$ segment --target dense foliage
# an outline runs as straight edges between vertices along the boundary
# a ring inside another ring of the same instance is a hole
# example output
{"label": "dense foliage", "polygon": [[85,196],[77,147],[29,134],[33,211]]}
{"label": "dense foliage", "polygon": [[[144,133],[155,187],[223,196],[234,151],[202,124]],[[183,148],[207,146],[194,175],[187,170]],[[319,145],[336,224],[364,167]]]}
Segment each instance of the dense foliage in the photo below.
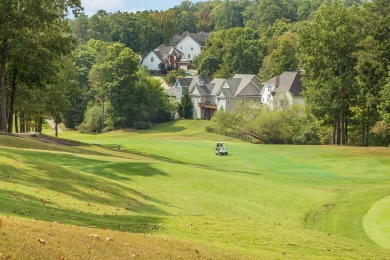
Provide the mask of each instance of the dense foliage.
{"label": "dense foliage", "polygon": [[[390,3],[386,0],[363,1],[359,0],[215,0],[194,3],[187,1],[164,11],[121,12],[111,13],[101,10],[90,17],[80,12],[80,1],[23,1],[6,0],[0,3],[1,20],[0,37],[1,50],[0,131],[29,130],[36,126],[36,131],[44,118],[54,118],[58,122],[64,121],[71,128],[81,127],[83,121],[92,118],[92,112],[101,111],[99,128],[92,131],[133,126],[140,128],[150,127],[152,123],[169,120],[171,112],[169,103],[156,82],[149,78],[146,71],[139,72],[139,59],[163,43],[168,44],[173,36],[185,32],[212,32],[200,55],[193,60],[201,75],[216,77],[230,77],[236,73],[257,74],[264,81],[289,70],[303,70],[305,91],[304,96],[309,116],[314,116],[321,128],[333,133],[328,138],[331,143],[364,145],[375,144],[388,145],[390,137],[389,94],[390,39],[389,24]],[[70,21],[63,15],[67,7],[79,14]],[[173,81],[181,75],[177,73],[170,73],[168,78]]]}

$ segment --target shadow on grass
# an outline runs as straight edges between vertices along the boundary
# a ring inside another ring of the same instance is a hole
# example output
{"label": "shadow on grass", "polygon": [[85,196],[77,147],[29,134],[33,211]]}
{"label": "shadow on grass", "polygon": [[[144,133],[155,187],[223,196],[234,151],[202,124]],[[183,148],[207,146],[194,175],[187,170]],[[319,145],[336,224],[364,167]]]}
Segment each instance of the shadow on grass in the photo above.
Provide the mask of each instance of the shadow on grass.
{"label": "shadow on grass", "polygon": [[50,222],[54,222],[55,221],[64,224],[69,224],[102,229],[107,229],[130,232],[137,233],[153,233],[163,227],[160,225],[165,219],[159,216],[113,214],[94,214],[73,209],[66,209],[55,203],[43,203],[42,200],[37,197],[21,193],[17,194],[9,190],[0,190],[0,215],[10,215],[40,220]]}
{"label": "shadow on grass", "polygon": [[187,130],[187,128],[182,126],[177,126],[175,121],[172,122],[160,124],[160,126],[158,127],[154,127],[150,129],[144,130],[126,129],[122,130],[125,132],[134,132],[136,131],[144,134],[145,133],[155,134],[158,133],[178,133]]}
{"label": "shadow on grass", "polygon": [[[35,218],[47,221],[56,221],[78,225],[104,227],[123,231],[140,232],[153,232],[153,225],[160,223],[162,216],[168,215],[160,206],[170,206],[167,202],[146,195],[131,187],[132,176],[138,175],[144,177],[167,174],[155,168],[150,163],[130,162],[122,162],[116,163],[72,156],[68,154],[61,154],[39,153],[21,150],[13,152],[8,158],[19,165],[3,164],[0,170],[0,183],[2,187],[0,191],[0,213]],[[96,208],[100,206],[104,207],[101,214]]]}

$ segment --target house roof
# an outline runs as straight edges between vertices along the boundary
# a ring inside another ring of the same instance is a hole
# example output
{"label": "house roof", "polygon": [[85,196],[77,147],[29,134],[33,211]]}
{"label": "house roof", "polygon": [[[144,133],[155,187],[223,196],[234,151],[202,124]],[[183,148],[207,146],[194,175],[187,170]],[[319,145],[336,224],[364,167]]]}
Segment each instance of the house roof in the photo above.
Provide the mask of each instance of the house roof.
{"label": "house roof", "polygon": [[205,46],[206,41],[209,36],[209,33],[204,32],[194,33],[190,33],[187,31],[179,35],[174,35],[171,40],[169,44],[169,45],[174,46],[175,46],[181,42],[182,40],[188,36],[190,37],[201,46]]}
{"label": "house roof", "polygon": [[241,79],[241,81],[235,94],[236,96],[238,95],[251,83],[258,88],[259,92],[258,94],[260,94],[261,88],[261,82],[259,78],[255,75],[251,74],[237,74],[232,78],[235,79]]}
{"label": "house roof", "polygon": [[[302,90],[301,74],[300,72],[292,71],[287,71],[280,74],[282,75],[277,76],[269,81],[273,81],[268,83],[272,84],[276,84],[276,88],[272,91],[272,95],[275,95],[277,92],[282,91],[287,91],[291,92],[294,96],[301,96]],[[276,83],[271,83],[274,82]]]}
{"label": "house roof", "polygon": [[179,55],[183,55],[184,53],[172,46],[162,44],[162,45],[159,46],[153,51],[158,58],[162,61],[165,61],[166,58],[171,55],[176,51]]}
{"label": "house roof", "polygon": [[183,78],[178,78],[177,80],[181,87],[189,87],[191,84],[194,78],[193,77],[189,78],[191,77],[187,77]]}
{"label": "house roof", "polygon": [[211,95],[217,95],[218,91],[220,90],[222,86],[225,81],[225,79],[221,78],[214,78],[210,83]]}

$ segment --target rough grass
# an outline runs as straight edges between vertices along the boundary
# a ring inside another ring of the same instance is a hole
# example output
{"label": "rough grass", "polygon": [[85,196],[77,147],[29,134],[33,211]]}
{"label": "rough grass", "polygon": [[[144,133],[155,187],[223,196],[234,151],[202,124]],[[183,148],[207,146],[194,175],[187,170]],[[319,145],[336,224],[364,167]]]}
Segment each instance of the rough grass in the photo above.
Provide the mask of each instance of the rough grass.
{"label": "rough grass", "polygon": [[[145,234],[149,237],[166,238],[177,242],[170,246],[171,255],[167,254],[165,258],[176,258],[182,251],[182,245],[194,245],[190,249],[191,255],[183,255],[184,259],[199,257],[193,253],[196,247],[207,253],[200,258],[291,258],[362,258],[387,259],[390,251],[375,245],[373,235],[367,235],[363,220],[369,211],[374,217],[369,222],[380,229],[390,217],[388,211],[382,210],[377,214],[370,209],[375,202],[389,195],[390,165],[390,150],[385,148],[366,148],[319,146],[292,146],[254,145],[204,132],[204,127],[210,122],[200,121],[180,121],[169,124],[163,124],[149,131],[120,131],[98,135],[81,135],[75,132],[61,132],[61,136],[92,144],[97,142],[103,146],[65,147],[0,136],[0,214],[59,223],[58,227],[67,233],[70,226],[64,224],[92,227],[100,231],[104,229],[116,230],[126,235]],[[215,141],[227,141],[230,156],[214,156]],[[167,250],[166,245],[156,243],[156,252]],[[0,233],[9,238],[10,233],[4,231],[7,225],[0,226]],[[115,148],[122,143],[122,150],[104,148]],[[158,254],[144,257],[159,258]],[[96,254],[98,259],[108,256]],[[119,255],[112,258],[123,258]]]}

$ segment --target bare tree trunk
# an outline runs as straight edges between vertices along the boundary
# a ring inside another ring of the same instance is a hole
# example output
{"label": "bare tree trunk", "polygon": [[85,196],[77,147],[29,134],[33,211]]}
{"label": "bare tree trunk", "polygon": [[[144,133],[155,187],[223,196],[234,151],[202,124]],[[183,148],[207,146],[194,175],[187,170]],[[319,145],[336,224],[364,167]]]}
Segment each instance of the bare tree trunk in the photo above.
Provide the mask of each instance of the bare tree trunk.
{"label": "bare tree trunk", "polygon": [[18,70],[16,67],[16,61],[14,61],[13,75],[12,82],[12,88],[10,104],[9,112],[8,117],[8,133],[12,133],[13,125],[13,120],[16,97],[16,82],[17,78]]}
{"label": "bare tree trunk", "polygon": [[2,43],[1,54],[1,69],[0,90],[0,132],[6,132],[7,130],[7,106],[6,85],[6,66],[8,55],[8,39],[4,39]]}
{"label": "bare tree trunk", "polygon": [[345,145],[346,144],[346,140],[345,125],[345,115],[344,111],[341,111],[340,116],[340,134],[341,138],[340,143],[341,145]]}
{"label": "bare tree trunk", "polygon": [[42,133],[42,131],[43,119],[41,115],[37,120],[37,131],[38,133]]}
{"label": "bare tree trunk", "polygon": [[20,133],[25,133],[26,131],[26,118],[24,113],[21,113],[20,116]]}
{"label": "bare tree trunk", "polygon": [[58,137],[58,124],[56,120],[55,125],[55,135],[57,139]]}
{"label": "bare tree trunk", "polygon": [[18,124],[18,114],[19,113],[15,112],[15,118],[14,116],[15,124],[15,132],[18,133],[19,133]]}
{"label": "bare tree trunk", "polygon": [[340,145],[341,138],[340,133],[341,135],[340,126],[340,117],[338,116],[336,120],[337,120],[336,123],[337,121],[336,126],[336,144],[339,145]]}

